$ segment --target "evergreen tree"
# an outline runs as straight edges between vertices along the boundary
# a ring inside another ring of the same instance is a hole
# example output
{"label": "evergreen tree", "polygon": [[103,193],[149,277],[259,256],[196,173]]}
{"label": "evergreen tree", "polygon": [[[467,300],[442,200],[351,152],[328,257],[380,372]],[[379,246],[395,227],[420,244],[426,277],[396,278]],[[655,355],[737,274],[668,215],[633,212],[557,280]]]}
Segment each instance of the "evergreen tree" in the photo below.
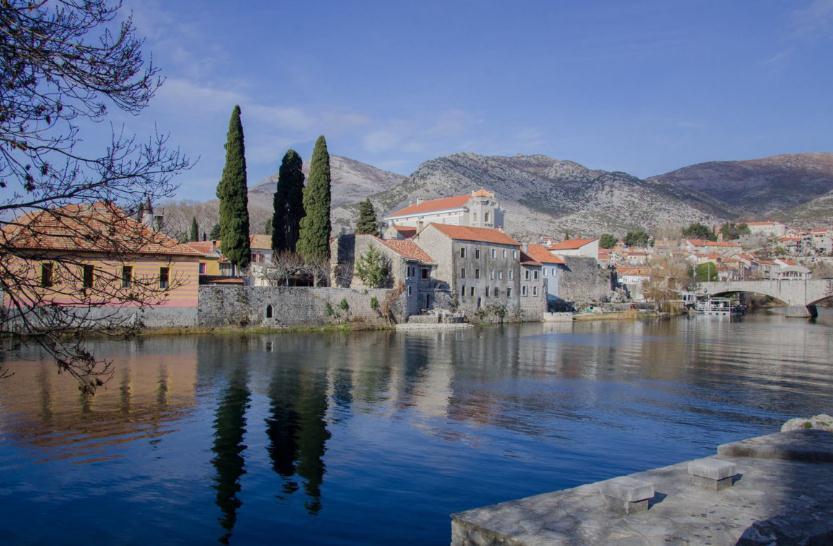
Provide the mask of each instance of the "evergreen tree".
{"label": "evergreen tree", "polygon": [[247,208],[248,200],[244,139],[240,107],[235,105],[230,119],[226,146],[226,160],[221,180],[217,188],[217,196],[220,200],[219,215],[221,249],[226,258],[239,268],[248,267],[250,260],[249,217]]}
{"label": "evergreen tree", "polygon": [[305,178],[302,171],[303,161],[297,152],[291,149],[286,152],[279,170],[279,178],[276,192],[274,196],[274,209],[272,221],[272,249],[278,252],[285,251],[294,252],[298,243],[301,220],[304,216],[304,182]]}
{"label": "evergreen tree", "polygon": [[710,241],[716,241],[717,237],[711,228],[701,223],[693,223],[682,230],[682,237],[700,239]]}
{"label": "evergreen tree", "polygon": [[192,220],[190,230],[190,241],[199,241],[199,227],[195,217],[192,217]]}
{"label": "evergreen tree", "polygon": [[356,234],[369,234],[377,236],[379,235],[379,228],[376,213],[372,203],[369,198],[359,204],[359,216],[356,229]]}
{"label": "evergreen tree", "polygon": [[650,239],[650,235],[643,229],[639,228],[628,232],[622,241],[628,246],[632,246],[645,247],[649,245]]}
{"label": "evergreen tree", "polygon": [[273,232],[273,228],[272,221],[273,220],[267,219],[264,224],[264,233],[267,235],[272,235]]}
{"label": "evergreen tree", "polygon": [[297,250],[307,261],[314,262],[329,258],[329,240],[331,232],[330,210],[331,198],[331,180],[329,156],[325,139],[322,134],[316,141],[311,160],[309,180],[303,192],[303,204],[305,215],[301,220],[299,238],[297,245]]}
{"label": "evergreen tree", "polygon": [[210,232],[209,237],[212,240],[217,240],[221,238],[221,231],[219,223],[215,223]]}
{"label": "evergreen tree", "polygon": [[610,249],[614,247],[619,240],[613,235],[608,233],[605,233],[600,236],[599,246],[604,249]]}

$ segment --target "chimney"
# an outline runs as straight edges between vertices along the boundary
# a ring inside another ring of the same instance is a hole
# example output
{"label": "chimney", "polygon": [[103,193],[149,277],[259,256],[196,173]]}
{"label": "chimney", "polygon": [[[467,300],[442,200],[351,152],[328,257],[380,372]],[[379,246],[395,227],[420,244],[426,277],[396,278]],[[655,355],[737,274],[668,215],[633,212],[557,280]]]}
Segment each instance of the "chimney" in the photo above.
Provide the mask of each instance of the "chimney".
{"label": "chimney", "polygon": [[422,200],[420,197],[417,197],[416,199],[416,203],[417,205],[421,204]]}
{"label": "chimney", "polygon": [[148,227],[153,228],[154,220],[153,207],[149,195],[147,195],[145,203],[141,204],[139,209],[140,221]]}

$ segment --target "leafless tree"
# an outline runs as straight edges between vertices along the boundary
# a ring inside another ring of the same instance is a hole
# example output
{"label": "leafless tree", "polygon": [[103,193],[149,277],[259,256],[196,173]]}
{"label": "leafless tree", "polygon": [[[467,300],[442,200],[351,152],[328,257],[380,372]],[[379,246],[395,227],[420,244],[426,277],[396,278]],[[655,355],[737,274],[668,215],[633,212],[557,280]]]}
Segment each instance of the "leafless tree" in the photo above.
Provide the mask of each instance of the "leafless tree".
{"label": "leafless tree", "polygon": [[[73,287],[84,286],[84,262],[70,245],[80,244],[108,264],[126,263],[142,249],[171,243],[151,229],[136,229],[134,218],[143,204],[174,196],[173,176],[190,166],[187,158],[169,146],[168,136],[157,132],[145,141],[108,121],[111,108],[135,115],[145,108],[163,82],[156,67],[142,56],[142,43],[129,16],[121,18],[121,4],[103,0],[0,0],[0,188],[4,190],[0,203],[0,288],[4,296],[4,314],[16,314],[14,324],[41,344],[56,359],[59,369],[75,375],[83,390],[92,392],[108,371],[108,362],[100,361],[85,348],[82,336],[90,321],[99,319],[103,301],[145,306],[153,304],[173,284],[137,278],[130,287],[122,287],[117,270],[107,267],[98,272],[96,282],[80,291]],[[32,263],[48,259],[52,275],[73,297],[72,305],[62,305],[41,286],[45,270],[34,276]],[[88,154],[80,145],[83,137],[88,143],[104,130],[109,142],[99,154]],[[48,253],[28,243],[49,240],[52,247]],[[127,237],[121,228],[134,230]]]}

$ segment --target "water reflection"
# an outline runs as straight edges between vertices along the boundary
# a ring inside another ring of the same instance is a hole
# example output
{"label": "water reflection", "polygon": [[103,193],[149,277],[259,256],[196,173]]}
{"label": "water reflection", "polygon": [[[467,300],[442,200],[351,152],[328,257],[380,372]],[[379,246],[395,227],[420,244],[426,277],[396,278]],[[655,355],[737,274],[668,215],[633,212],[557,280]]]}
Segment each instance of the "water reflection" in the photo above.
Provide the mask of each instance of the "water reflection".
{"label": "water reflection", "polygon": [[[16,374],[0,386],[0,506],[19,526],[0,521],[0,536],[12,536],[24,526],[28,543],[67,542],[59,529],[78,529],[79,513],[67,513],[67,504],[106,514],[107,529],[127,529],[99,542],[124,544],[220,542],[224,544],[291,543],[447,543],[447,514],[457,510],[702,455],[724,441],[771,430],[786,416],[828,410],[833,404],[833,330],[829,321],[815,324],[751,317],[743,323],[726,325],[693,321],[535,325],[452,332],[158,338],[118,344],[102,343],[98,350],[114,357],[117,367],[112,382],[94,397],[80,396],[71,379],[57,374],[50,363],[29,352],[27,361],[7,363]],[[607,459],[611,450],[620,454],[618,468]]]}

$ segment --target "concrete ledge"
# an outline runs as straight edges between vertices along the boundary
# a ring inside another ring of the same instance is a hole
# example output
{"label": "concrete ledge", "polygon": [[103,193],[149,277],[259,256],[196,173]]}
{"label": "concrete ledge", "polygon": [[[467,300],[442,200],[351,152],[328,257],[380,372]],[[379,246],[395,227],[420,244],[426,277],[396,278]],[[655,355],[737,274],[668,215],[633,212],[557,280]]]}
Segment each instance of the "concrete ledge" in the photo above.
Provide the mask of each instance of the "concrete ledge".
{"label": "concrete ledge", "polygon": [[784,460],[829,463],[833,462],[833,433],[826,431],[809,429],[803,430],[777,433],[722,445],[718,446],[718,454],[725,457],[740,457],[762,459],[780,459]]}
{"label": "concrete ledge", "polygon": [[[626,477],[535,496],[462,512],[452,515],[452,546],[551,545],[555,546],[613,544],[644,545],[691,544],[733,545],[794,544],[833,544],[833,464],[828,464],[827,454],[833,453],[833,434],[822,431],[774,434],[721,446],[724,453],[735,452],[744,454],[735,457],[722,454],[706,460],[692,461],[691,470],[688,462],[633,474]],[[644,503],[648,510],[624,512],[624,502]],[[623,513],[611,513],[611,498],[622,504]],[[651,484],[654,498],[632,501],[647,494],[644,484]],[[763,458],[744,455],[759,452],[766,454]]]}

